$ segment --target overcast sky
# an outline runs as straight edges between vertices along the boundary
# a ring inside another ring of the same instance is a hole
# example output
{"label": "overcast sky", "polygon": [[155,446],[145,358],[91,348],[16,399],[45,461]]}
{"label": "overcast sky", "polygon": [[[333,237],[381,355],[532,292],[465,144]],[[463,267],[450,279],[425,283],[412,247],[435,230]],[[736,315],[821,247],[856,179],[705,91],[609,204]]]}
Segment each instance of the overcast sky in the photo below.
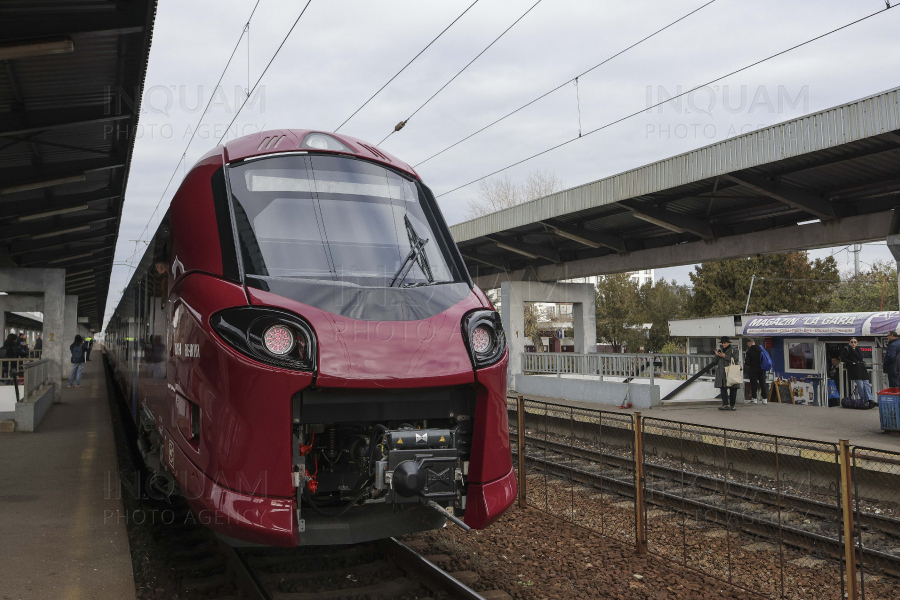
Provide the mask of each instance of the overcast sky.
{"label": "overcast sky", "polygon": [[[573,83],[416,169],[437,195],[578,135],[579,127],[586,132],[700,84],[885,7],[885,0],[719,0],[580,79],[577,94]],[[897,44],[900,8],[885,13],[699,91],[688,100],[650,111],[509,170],[510,177],[520,181],[533,169],[552,170],[569,187],[600,179],[745,132],[897,87],[900,62]],[[603,0],[544,0],[382,146],[413,165],[704,4],[706,0],[607,1]],[[473,0],[313,0],[231,130],[244,134],[281,127],[333,130],[466,8]],[[251,0],[159,1],[137,139],[131,167],[115,261],[126,262],[160,198],[162,203],[149,228],[154,231],[182,177],[182,164],[167,192],[163,193],[255,3]],[[526,11],[536,0],[479,0],[471,10],[340,131],[376,144]],[[242,90],[255,83],[305,3],[298,0],[261,0],[250,25],[249,61],[246,35],[186,155],[187,168],[216,144],[244,98]],[[477,184],[440,197],[440,205],[450,225],[464,220],[467,200],[476,195]],[[114,268],[106,315],[114,308],[133,271],[120,263]],[[891,258],[884,244],[863,246],[862,262]],[[687,283],[691,266],[657,270],[657,275]],[[834,252],[844,268],[850,254],[837,248],[813,252],[816,257]]]}

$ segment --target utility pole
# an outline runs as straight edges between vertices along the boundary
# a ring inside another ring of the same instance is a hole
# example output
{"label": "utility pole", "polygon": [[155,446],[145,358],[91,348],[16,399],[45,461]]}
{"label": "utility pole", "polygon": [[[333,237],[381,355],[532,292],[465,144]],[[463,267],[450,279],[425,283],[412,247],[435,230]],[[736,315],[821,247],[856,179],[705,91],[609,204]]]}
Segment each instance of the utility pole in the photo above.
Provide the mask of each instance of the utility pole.
{"label": "utility pole", "polygon": [[749,305],[753,287],[755,280],[755,274],[751,277],[751,282],[750,287],[748,293],[747,299],[744,312],[746,314],[748,313]]}
{"label": "utility pole", "polygon": [[860,260],[861,244],[853,244],[853,248],[851,251],[854,255],[854,276],[858,276],[860,269]]}

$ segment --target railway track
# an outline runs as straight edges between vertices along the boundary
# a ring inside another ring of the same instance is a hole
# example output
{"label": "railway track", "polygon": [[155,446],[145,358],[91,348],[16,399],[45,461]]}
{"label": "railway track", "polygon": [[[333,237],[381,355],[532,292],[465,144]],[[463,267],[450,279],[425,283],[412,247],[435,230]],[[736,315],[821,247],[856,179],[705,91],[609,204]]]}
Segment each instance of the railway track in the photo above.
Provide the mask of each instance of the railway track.
{"label": "railway track", "polygon": [[477,582],[478,574],[469,571],[451,573],[441,568],[451,565],[451,557],[444,555],[422,555],[428,545],[424,542],[414,540],[405,544],[393,538],[348,546],[284,548],[235,548],[219,540],[203,528],[182,528],[171,533],[169,543],[180,548],[169,556],[170,568],[176,572],[182,598],[276,600],[508,600],[510,596],[499,590],[476,592],[470,586]]}
{"label": "railway track", "polygon": [[407,545],[393,538],[373,542],[341,547],[299,548],[290,550],[225,548],[240,587],[253,600],[353,600],[400,599],[497,600],[510,598],[505,592],[496,591],[477,593],[469,586],[477,581],[478,575],[471,571],[448,573],[439,565],[449,565],[452,559],[445,555],[423,556],[415,548],[424,549],[426,545],[412,542]]}
{"label": "railway track", "polygon": [[[843,558],[843,547],[839,537],[841,512],[837,505],[744,483],[644,462],[645,498],[648,503],[684,514],[702,514],[705,520],[768,538],[778,537],[787,544],[813,551],[822,552],[836,559]],[[539,470],[558,477],[632,498],[635,493],[633,461],[627,457],[527,435],[526,462]],[[895,549],[900,547],[900,520],[862,511],[859,516],[859,525],[868,535],[863,560],[876,563],[881,571],[894,576],[900,576],[900,554]],[[511,433],[515,455],[517,436]],[[871,547],[874,540],[881,548]]]}

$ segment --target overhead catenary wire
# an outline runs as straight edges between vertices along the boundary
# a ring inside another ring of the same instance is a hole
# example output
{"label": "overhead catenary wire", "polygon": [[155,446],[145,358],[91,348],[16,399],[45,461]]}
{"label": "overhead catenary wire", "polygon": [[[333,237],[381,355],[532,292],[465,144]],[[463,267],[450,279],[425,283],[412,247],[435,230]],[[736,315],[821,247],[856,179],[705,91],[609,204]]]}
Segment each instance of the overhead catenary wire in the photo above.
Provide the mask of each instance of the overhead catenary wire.
{"label": "overhead catenary wire", "polygon": [[[197,124],[194,128],[181,156],[172,173],[152,213],[138,239],[140,240],[147,231],[164,198],[174,178],[185,159],[186,155],[208,109],[222,80],[236,53],[245,34],[249,35],[249,25],[261,0],[257,0],[247,20],[227,62],[221,73],[206,105],[198,120]],[[137,244],[135,251],[129,258],[127,262],[133,260],[137,252]],[[249,60],[249,41],[248,43],[248,62]]]}
{"label": "overhead catenary wire", "polygon": [[257,80],[236,112],[230,123],[225,129],[223,135],[219,138],[218,143],[221,143],[224,138],[251,96],[280,52],[282,48],[305,13],[312,0],[308,0],[306,4],[281,42]]}
{"label": "overhead catenary wire", "polygon": [[480,0],[475,0],[432,40],[395,74],[358,108],[342,123],[333,132],[337,132],[345,125],[382,91],[401,74],[432,45],[471,9]]}
{"label": "overhead catenary wire", "polygon": [[652,109],[685,96],[697,90],[710,85],[790,52],[888,11],[889,7],[874,12],[805,41],[711,80],[661,101],[619,118],[587,132],[580,137],[574,137],[558,144],[463,184],[435,196],[442,197],[516,166],[565,146],[571,143],[625,121]]}
{"label": "overhead catenary wire", "polygon": [[398,124],[395,129],[382,139],[377,145],[383,144],[389,137],[404,127],[409,121],[416,114],[429,103],[477,60],[537,6],[543,0],[537,0],[533,5],[526,10],[523,14],[498,36],[486,47],[431,96],[405,119]]}
{"label": "overhead catenary wire", "polygon": [[434,154],[415,164],[413,167],[417,167],[466,141],[551,94],[563,88],[574,81],[577,87],[577,80],[652,38],[717,1],[711,0],[641,39],[607,58],[588,69],[571,78],[503,116]]}

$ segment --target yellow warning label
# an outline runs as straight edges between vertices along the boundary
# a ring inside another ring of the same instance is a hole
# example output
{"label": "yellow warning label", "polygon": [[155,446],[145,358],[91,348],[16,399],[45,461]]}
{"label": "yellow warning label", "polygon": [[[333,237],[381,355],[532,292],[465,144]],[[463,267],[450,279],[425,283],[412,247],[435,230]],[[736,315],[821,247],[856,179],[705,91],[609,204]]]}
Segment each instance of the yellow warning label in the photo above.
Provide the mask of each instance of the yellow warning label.
{"label": "yellow warning label", "polygon": [[446,441],[444,436],[441,436],[439,440],[439,442],[444,442]]}
{"label": "yellow warning label", "polygon": [[398,445],[403,444],[403,439],[401,438],[399,438],[397,442]]}

